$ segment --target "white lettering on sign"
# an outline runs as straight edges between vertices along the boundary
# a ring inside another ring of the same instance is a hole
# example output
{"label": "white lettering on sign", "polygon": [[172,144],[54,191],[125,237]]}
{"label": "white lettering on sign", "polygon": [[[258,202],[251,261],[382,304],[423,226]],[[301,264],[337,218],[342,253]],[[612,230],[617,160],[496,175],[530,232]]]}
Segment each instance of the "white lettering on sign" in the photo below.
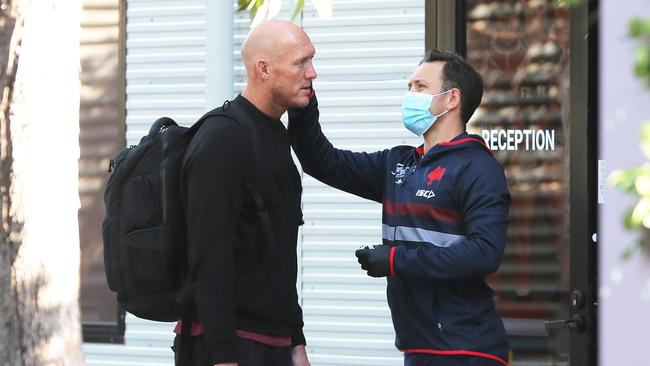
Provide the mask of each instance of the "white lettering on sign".
{"label": "white lettering on sign", "polygon": [[506,130],[482,130],[481,135],[485,141],[487,146],[492,150],[506,150],[510,151],[519,150],[555,150],[555,130],[519,130],[510,129]]}

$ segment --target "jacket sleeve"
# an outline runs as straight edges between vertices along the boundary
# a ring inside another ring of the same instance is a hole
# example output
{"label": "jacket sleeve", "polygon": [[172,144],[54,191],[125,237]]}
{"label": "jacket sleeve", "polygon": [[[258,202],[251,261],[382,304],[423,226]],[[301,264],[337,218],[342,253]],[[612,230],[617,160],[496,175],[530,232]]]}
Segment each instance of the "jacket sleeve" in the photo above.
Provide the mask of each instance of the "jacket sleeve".
{"label": "jacket sleeve", "polygon": [[199,318],[204,328],[204,336],[209,350],[212,363],[236,362],[236,349],[234,269],[234,241],[236,221],[240,214],[244,192],[243,185],[243,160],[246,153],[244,147],[250,145],[245,138],[243,129],[233,121],[217,117],[205,121],[201,129],[209,129],[198,133],[188,148],[184,164],[186,199],[186,214],[189,245],[190,279],[193,285],[195,302]]}
{"label": "jacket sleeve", "polygon": [[373,153],[353,152],[334,148],[322,132],[319,122],[318,100],[313,96],[306,108],[289,110],[289,118],[288,133],[291,144],[305,172],[324,183],[352,194],[382,203],[387,150]]}
{"label": "jacket sleeve", "polygon": [[[459,192],[457,197],[463,216],[463,223],[466,233],[465,237],[447,248],[433,244],[412,248],[401,246],[396,247],[394,255],[394,271],[397,276],[407,276],[430,280],[453,280],[463,278],[487,275],[498,271],[505,247],[507,236],[508,214],[510,198],[503,169],[498,162],[491,158],[471,163],[466,176],[458,182]],[[480,171],[475,167],[480,166]]]}
{"label": "jacket sleeve", "polygon": [[303,333],[303,328],[304,326],[302,309],[298,302],[297,293],[295,302],[296,306],[296,310],[294,314],[294,320],[292,324],[292,347],[300,345],[306,345],[306,341],[305,337]]}

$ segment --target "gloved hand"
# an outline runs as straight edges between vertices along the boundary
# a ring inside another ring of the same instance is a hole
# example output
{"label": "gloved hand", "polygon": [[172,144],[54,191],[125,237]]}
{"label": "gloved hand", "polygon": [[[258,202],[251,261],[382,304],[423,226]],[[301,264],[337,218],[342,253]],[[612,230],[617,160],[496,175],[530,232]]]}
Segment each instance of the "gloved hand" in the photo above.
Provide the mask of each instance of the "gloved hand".
{"label": "gloved hand", "polygon": [[391,271],[391,252],[394,247],[386,245],[373,245],[363,247],[355,251],[355,256],[357,257],[362,269],[366,270],[368,275],[374,277],[384,277],[392,274]]}

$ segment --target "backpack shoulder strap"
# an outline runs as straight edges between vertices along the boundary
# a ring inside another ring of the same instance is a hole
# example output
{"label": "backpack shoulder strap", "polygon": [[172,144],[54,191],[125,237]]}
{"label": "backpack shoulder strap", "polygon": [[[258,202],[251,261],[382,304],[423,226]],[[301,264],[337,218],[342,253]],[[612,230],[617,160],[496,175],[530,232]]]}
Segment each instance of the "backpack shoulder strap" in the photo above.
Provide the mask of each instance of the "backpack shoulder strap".
{"label": "backpack shoulder strap", "polygon": [[260,160],[261,156],[260,146],[260,142],[253,123],[249,120],[249,116],[239,109],[231,107],[228,105],[224,104],[224,109],[226,113],[232,113],[232,118],[239,123],[243,124],[249,131],[252,155],[253,155],[252,164],[253,169],[249,170],[250,174],[248,179],[245,184],[247,189],[254,201],[259,218],[260,217],[263,234],[267,240],[267,245],[263,246],[263,256],[266,266],[269,270],[275,266],[276,259],[271,248],[275,247],[275,238],[271,221],[270,216],[263,199],[256,184],[259,180],[255,178],[254,174],[261,171],[261,164]]}
{"label": "backpack shoulder strap", "polygon": [[223,112],[227,105],[229,105],[229,101],[225,101],[223,106],[214,109],[206,113],[201,117],[189,128],[187,132],[190,136],[194,136],[199,129],[207,118],[220,115],[227,116],[227,113]]}
{"label": "backpack shoulder strap", "polygon": [[258,180],[254,176],[255,172],[259,172],[261,167],[260,159],[261,155],[259,138],[255,132],[255,127],[244,112],[230,105],[230,101],[225,101],[223,105],[205,114],[192,126],[188,132],[192,137],[208,117],[219,116],[224,116],[231,119],[242,126],[248,133],[252,154],[252,169],[248,170],[249,174],[245,181],[245,185],[254,202],[259,217],[260,217],[262,229],[264,236],[267,240],[267,245],[263,246],[263,255],[267,269],[271,269],[275,264],[276,260],[272,253],[272,249],[275,245],[275,238],[272,227],[271,219],[263,199],[255,184]]}

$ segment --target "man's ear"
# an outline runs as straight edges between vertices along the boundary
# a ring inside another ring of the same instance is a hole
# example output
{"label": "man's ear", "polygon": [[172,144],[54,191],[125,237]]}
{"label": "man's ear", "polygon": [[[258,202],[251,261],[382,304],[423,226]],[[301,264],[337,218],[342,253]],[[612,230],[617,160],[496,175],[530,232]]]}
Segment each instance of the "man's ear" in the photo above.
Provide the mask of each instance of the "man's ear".
{"label": "man's ear", "polygon": [[458,107],[460,108],[461,102],[461,94],[459,89],[457,88],[452,88],[449,94],[450,95],[449,100],[447,105],[447,109],[452,109]]}
{"label": "man's ear", "polygon": [[255,65],[255,68],[256,74],[264,80],[268,80],[270,78],[269,65],[268,61],[264,59],[258,59]]}

